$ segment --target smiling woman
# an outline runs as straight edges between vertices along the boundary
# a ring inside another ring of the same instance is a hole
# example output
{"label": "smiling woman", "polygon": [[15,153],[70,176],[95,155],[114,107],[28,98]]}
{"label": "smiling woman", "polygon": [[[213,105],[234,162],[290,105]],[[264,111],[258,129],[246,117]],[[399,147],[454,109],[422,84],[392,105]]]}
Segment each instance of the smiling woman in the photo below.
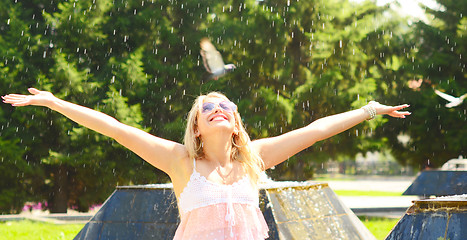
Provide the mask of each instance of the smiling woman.
{"label": "smiling woman", "polygon": [[404,118],[411,113],[398,111],[409,105],[387,106],[373,101],[362,108],[319,119],[302,128],[274,137],[251,141],[244,127],[236,106],[223,94],[215,93],[199,96],[195,101],[188,115],[184,144],[178,143],[154,136],[139,129],[126,125],[103,113],[59,99],[49,92],[29,88],[31,95],[11,94],[2,97],[6,103],[16,106],[34,105],[47,107],[60,113],[72,120],[82,125],[112,138],[138,155],[153,166],[167,173],[171,179],[180,210],[181,222],[175,234],[175,239],[264,239],[268,237],[268,228],[260,209],[257,183],[261,172],[285,161],[290,157],[319,141],[329,138],[379,114],[386,114],[393,117]]}

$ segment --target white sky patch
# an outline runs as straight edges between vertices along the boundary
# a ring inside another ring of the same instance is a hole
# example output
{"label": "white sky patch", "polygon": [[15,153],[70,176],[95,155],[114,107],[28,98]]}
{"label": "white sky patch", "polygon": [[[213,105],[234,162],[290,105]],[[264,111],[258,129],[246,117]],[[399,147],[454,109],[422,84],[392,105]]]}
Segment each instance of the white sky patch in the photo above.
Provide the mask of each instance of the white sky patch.
{"label": "white sky patch", "polygon": [[[427,6],[428,8],[435,9],[441,9],[441,7],[436,1],[432,0],[376,0],[377,5],[380,6],[390,3],[398,2],[399,6],[396,4],[392,4],[392,8],[397,11],[403,16],[409,16],[418,19],[426,21],[428,16],[425,16],[425,9],[421,5]],[[349,0],[352,2],[362,2],[365,0]]]}

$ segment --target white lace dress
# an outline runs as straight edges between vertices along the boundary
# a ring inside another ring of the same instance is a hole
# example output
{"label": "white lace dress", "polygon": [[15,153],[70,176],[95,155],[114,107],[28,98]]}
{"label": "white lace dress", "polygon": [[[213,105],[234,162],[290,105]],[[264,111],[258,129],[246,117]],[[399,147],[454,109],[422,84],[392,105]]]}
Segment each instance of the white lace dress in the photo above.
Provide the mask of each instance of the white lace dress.
{"label": "white lace dress", "polygon": [[259,199],[257,189],[252,186],[250,179],[247,174],[240,180],[230,185],[224,185],[211,182],[201,175],[196,170],[196,163],[194,160],[194,167],[193,172],[187,185],[181,193],[179,201],[179,207],[181,214],[181,222],[173,239],[188,239],[219,240],[224,239],[253,240],[264,239],[268,237],[268,228],[265,220],[259,208]]}

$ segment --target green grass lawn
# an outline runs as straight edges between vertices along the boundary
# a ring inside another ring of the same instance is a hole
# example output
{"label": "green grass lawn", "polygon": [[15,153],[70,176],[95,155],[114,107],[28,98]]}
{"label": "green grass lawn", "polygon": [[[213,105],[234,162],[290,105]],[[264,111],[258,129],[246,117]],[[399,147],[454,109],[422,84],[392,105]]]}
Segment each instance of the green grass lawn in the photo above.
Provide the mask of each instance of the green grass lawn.
{"label": "green grass lawn", "polygon": [[402,196],[402,193],[400,192],[379,191],[371,191],[351,190],[334,190],[335,193],[339,196],[374,196],[372,197],[379,196],[383,197],[392,196]]}
{"label": "green grass lawn", "polygon": [[392,229],[397,223],[400,219],[383,218],[375,217],[359,217],[360,219],[363,223],[368,229],[376,238],[378,240],[384,240]]}
{"label": "green grass lawn", "polygon": [[[359,217],[363,223],[368,229],[376,238],[378,240],[384,240],[392,229],[397,223],[399,219],[386,218],[376,217]],[[335,190],[334,192],[339,196],[368,196],[377,197],[398,196],[402,196],[402,192],[396,192],[374,191],[370,191],[348,190]]]}
{"label": "green grass lawn", "polygon": [[27,220],[20,221],[16,221],[0,222],[0,240],[64,240],[73,239],[82,228],[85,224],[69,224],[59,225],[47,223],[39,222],[35,222]]}
{"label": "green grass lawn", "polygon": [[[64,240],[73,239],[85,224],[69,224],[59,225],[47,223],[28,221],[30,220],[24,220],[22,221],[18,221],[0,222],[0,240],[12,240],[10,239],[19,240]],[[364,224],[373,234],[378,240],[383,240],[398,221],[398,219],[377,218],[371,217],[373,218],[360,217],[360,219]]]}

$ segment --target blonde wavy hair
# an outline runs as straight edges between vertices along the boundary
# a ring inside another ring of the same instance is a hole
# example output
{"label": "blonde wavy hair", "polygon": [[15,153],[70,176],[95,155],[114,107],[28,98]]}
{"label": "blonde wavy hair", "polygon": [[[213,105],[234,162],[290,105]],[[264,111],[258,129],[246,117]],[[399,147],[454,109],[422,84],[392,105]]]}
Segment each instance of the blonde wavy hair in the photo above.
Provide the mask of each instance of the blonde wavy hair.
{"label": "blonde wavy hair", "polygon": [[[236,110],[234,113],[235,123],[238,130],[238,134],[233,134],[232,139],[232,145],[231,160],[241,162],[242,167],[249,176],[253,184],[256,186],[259,180],[261,174],[264,169],[264,163],[259,154],[251,146],[251,141],[244,127],[239,113]],[[224,94],[217,92],[211,92],[211,93],[197,97],[187,117],[187,125],[184,140],[184,144],[188,152],[190,159],[198,159],[204,157],[201,138],[196,136],[195,131],[197,128],[197,120],[202,108],[205,98],[218,98],[230,101]]]}

